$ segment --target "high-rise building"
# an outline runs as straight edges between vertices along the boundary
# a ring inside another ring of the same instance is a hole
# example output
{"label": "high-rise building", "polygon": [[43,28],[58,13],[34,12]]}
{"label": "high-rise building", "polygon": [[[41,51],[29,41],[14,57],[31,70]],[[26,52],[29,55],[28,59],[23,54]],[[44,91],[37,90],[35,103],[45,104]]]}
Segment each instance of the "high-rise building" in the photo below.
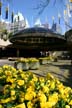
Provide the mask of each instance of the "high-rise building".
{"label": "high-rise building", "polygon": [[62,34],[62,29],[60,25],[60,24],[55,23],[51,26],[53,27],[51,28],[53,32],[57,33]]}

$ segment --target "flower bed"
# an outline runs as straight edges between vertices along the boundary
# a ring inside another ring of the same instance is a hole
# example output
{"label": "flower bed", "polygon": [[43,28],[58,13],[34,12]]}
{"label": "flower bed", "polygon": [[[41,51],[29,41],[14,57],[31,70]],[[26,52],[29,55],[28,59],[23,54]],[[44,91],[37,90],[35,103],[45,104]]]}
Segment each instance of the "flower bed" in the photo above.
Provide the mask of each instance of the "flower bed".
{"label": "flower bed", "polygon": [[72,89],[69,87],[64,86],[59,80],[54,78],[51,74],[46,74],[48,75],[44,78],[45,77],[38,77],[33,74],[34,73],[29,72],[25,72],[21,70],[17,70],[14,68],[8,65],[3,65],[5,66],[0,67],[0,108],[71,108],[72,106]]}

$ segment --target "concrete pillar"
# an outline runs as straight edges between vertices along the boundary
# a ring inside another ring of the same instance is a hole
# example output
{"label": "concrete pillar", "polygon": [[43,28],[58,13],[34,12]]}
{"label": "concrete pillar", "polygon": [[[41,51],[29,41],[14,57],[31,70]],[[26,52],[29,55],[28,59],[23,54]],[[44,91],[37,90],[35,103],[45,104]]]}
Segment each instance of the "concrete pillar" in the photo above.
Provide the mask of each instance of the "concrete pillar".
{"label": "concrete pillar", "polygon": [[20,55],[19,49],[17,49],[17,57],[19,57],[19,53]]}

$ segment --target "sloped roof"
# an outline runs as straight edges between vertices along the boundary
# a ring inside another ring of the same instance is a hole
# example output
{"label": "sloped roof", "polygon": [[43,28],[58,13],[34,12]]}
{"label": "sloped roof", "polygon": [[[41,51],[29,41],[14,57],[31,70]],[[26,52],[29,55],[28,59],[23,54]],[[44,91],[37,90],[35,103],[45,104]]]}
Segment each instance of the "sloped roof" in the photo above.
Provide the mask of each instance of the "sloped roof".
{"label": "sloped roof", "polygon": [[0,47],[4,47],[11,44],[11,42],[9,40],[5,41],[2,39],[0,39]]}

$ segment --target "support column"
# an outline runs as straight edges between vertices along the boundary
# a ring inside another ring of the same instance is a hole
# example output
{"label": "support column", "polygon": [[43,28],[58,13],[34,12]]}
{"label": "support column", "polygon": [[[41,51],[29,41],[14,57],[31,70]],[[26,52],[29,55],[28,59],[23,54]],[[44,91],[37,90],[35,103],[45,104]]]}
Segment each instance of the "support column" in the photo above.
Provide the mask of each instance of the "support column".
{"label": "support column", "polygon": [[17,49],[17,57],[19,57],[19,53],[20,55],[19,49]]}

